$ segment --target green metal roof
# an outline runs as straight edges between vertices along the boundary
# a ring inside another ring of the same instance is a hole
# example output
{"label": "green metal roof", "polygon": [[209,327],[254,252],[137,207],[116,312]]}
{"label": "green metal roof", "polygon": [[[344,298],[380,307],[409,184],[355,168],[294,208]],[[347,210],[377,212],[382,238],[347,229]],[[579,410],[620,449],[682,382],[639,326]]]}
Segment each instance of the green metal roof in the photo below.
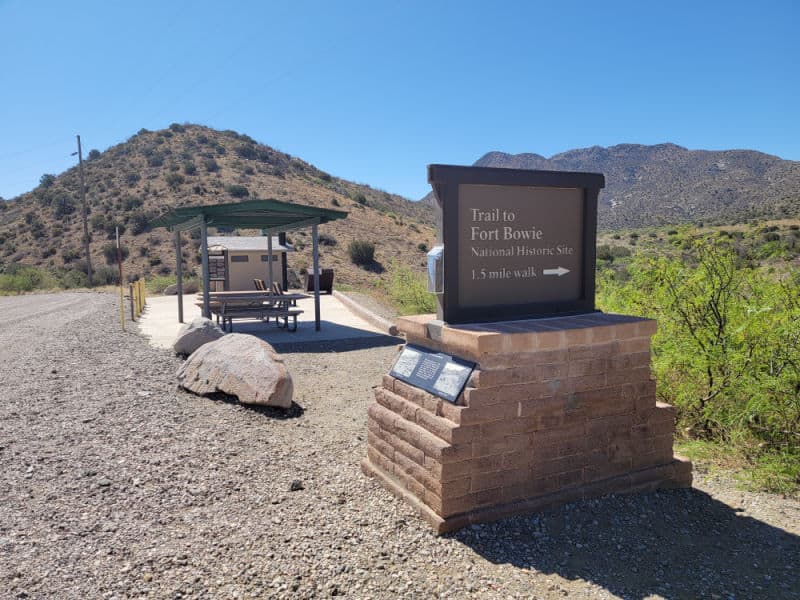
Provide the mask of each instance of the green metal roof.
{"label": "green metal roof", "polygon": [[201,221],[204,216],[207,225],[254,229],[263,229],[269,231],[281,231],[318,223],[325,223],[347,217],[347,212],[302,205],[271,199],[261,200],[257,199],[234,203],[205,205],[176,208],[153,219],[149,224],[153,227],[166,227],[171,230],[187,230],[199,227]]}

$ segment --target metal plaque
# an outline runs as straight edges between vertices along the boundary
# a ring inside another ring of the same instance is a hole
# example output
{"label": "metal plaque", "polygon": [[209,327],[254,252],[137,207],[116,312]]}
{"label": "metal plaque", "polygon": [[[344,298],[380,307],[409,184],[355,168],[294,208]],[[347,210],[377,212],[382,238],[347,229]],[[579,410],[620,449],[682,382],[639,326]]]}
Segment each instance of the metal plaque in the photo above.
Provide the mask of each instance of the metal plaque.
{"label": "metal plaque", "polygon": [[390,372],[392,376],[416,387],[423,389],[452,403],[456,402],[468,380],[476,364],[441,353],[436,353],[416,346],[406,345],[395,362]]}

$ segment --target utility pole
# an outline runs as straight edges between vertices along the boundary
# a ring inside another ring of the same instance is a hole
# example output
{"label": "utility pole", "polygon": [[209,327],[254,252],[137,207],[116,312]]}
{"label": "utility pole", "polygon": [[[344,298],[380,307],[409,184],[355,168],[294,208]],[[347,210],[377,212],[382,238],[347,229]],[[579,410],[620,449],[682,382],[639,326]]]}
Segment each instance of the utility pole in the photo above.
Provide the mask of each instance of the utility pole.
{"label": "utility pole", "polygon": [[87,269],[88,287],[92,288],[92,269],[90,251],[90,247],[87,217],[87,207],[85,185],[83,166],[80,135],[76,135],[78,148],[77,152],[79,159],[79,168],[81,189],[82,205],[83,235],[84,251],[86,257]]}

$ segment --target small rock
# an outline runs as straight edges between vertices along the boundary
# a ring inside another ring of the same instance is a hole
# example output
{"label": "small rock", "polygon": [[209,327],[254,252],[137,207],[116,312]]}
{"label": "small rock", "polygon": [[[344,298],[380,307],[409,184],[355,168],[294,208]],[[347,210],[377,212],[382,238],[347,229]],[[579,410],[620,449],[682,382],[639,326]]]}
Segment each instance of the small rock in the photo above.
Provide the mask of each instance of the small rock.
{"label": "small rock", "polygon": [[305,489],[301,480],[296,479],[291,482],[290,487],[290,491],[294,492],[295,491],[299,491]]}
{"label": "small rock", "polygon": [[199,348],[206,344],[217,340],[224,336],[224,332],[221,327],[208,318],[199,317],[182,326],[173,345],[173,349],[176,354],[186,356],[191,355]]}
{"label": "small rock", "polygon": [[105,478],[101,478],[96,484],[100,487],[107,487],[111,486],[112,483],[109,479]]}

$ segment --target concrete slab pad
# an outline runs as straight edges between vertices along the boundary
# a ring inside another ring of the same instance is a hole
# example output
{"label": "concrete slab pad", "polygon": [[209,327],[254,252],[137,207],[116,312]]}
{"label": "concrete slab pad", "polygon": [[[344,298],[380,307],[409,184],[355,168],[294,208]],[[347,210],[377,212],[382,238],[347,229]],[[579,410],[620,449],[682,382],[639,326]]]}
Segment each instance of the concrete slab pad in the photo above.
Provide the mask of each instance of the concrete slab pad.
{"label": "concrete slab pad", "polygon": [[[259,320],[235,320],[233,326],[234,332],[255,335],[273,345],[350,340],[386,337],[386,332],[378,329],[368,322],[354,314],[333,295],[320,295],[321,331],[314,331],[314,297],[298,301],[298,307],[304,311],[298,318],[298,327],[296,332],[290,332],[277,326],[273,320],[268,324]],[[138,322],[140,332],[150,340],[152,346],[171,349],[181,325],[177,320],[178,307],[177,296],[156,296],[147,298],[146,307]],[[184,320],[188,322],[201,315],[200,307],[195,306],[196,295],[183,296]]]}

